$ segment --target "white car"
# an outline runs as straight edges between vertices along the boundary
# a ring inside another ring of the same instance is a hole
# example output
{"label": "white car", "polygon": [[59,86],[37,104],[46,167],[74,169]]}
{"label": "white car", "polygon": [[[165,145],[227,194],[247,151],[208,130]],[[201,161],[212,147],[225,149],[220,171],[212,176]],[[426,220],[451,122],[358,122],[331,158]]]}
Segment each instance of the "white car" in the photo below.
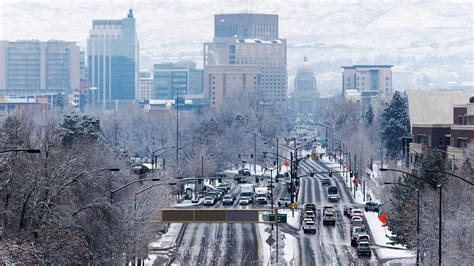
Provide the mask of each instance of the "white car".
{"label": "white car", "polygon": [[302,226],[304,234],[305,233],[311,233],[315,234],[316,232],[316,225],[314,221],[312,220],[305,220]]}
{"label": "white car", "polygon": [[239,205],[249,205],[251,203],[250,198],[245,197],[241,197],[239,201]]}
{"label": "white car", "polygon": [[210,206],[214,205],[216,201],[214,197],[210,196],[206,196],[203,203],[204,203],[205,206]]}
{"label": "white car", "polygon": [[356,216],[363,217],[363,211],[360,209],[352,209],[350,215],[351,218]]}

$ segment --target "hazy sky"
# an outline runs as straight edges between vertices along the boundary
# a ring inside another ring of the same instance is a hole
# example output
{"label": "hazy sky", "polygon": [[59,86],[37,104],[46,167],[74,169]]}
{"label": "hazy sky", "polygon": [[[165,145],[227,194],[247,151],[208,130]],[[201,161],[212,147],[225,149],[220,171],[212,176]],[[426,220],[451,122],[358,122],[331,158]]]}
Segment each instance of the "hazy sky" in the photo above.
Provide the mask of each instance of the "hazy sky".
{"label": "hazy sky", "polygon": [[[137,26],[140,48],[141,67],[150,68],[155,63],[165,61],[192,60],[201,66],[203,42],[213,40],[213,15],[219,13],[234,13],[245,12],[279,14],[280,38],[286,38],[288,45],[288,66],[291,84],[297,66],[305,55],[314,66],[320,88],[333,88],[340,80],[340,65],[350,63],[368,63],[395,64],[395,71],[404,75],[402,87],[409,87],[412,83],[429,78],[429,83],[440,84],[446,81],[460,82],[473,79],[474,33],[474,0],[448,1],[384,1],[380,0],[360,1],[343,0],[339,1],[246,0],[196,0],[178,1],[134,0],[132,4]],[[0,0],[0,39],[12,41],[30,39],[48,40],[56,39],[76,42],[84,48],[93,19],[120,19],[125,17],[131,5],[130,0]]]}

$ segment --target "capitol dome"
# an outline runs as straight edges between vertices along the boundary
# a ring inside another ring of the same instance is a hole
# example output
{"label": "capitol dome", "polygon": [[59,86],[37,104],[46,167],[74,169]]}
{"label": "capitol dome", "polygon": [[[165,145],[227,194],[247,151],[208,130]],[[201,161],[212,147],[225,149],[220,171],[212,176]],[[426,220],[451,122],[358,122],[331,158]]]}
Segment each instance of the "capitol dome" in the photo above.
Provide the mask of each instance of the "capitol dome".
{"label": "capitol dome", "polygon": [[309,63],[307,61],[307,57],[305,56],[302,64],[297,67],[297,76],[301,77],[305,76],[309,76],[314,77],[314,75],[313,66]]}

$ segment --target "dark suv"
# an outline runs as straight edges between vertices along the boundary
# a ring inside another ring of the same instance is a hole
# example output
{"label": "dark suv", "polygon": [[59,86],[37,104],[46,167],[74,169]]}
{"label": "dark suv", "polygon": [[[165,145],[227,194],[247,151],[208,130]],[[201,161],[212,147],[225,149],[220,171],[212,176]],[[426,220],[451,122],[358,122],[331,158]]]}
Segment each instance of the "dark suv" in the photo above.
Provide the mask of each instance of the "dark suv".
{"label": "dark suv", "polygon": [[366,202],[365,207],[365,211],[370,212],[368,211],[375,212],[379,212],[381,204],[374,202]]}

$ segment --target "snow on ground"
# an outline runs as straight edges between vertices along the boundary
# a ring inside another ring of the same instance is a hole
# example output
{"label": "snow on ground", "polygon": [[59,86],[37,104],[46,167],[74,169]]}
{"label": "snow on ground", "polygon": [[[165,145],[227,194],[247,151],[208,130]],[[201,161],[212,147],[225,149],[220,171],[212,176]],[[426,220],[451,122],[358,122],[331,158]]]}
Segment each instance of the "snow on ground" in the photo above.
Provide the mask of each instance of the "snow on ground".
{"label": "snow on ground", "polygon": [[259,251],[260,256],[262,256],[262,265],[270,265],[270,248],[265,242],[268,237],[269,237],[269,233],[265,231],[266,224],[257,224],[257,231],[259,242],[260,243],[261,243]]}
{"label": "snow on ground", "polygon": [[184,200],[180,203],[175,203],[174,207],[180,208],[181,207],[189,207],[194,206],[201,205],[204,200],[204,198],[200,198],[198,202],[193,204],[191,200]]}
{"label": "snow on ground", "polygon": [[294,217],[293,217],[291,209],[279,209],[278,212],[280,214],[287,214],[287,224],[296,229],[299,229],[300,225],[300,210],[298,210],[298,209],[294,211]]}
{"label": "snow on ground", "polygon": [[391,232],[384,227],[382,226],[382,222],[378,219],[378,214],[374,212],[364,212],[365,218],[368,224],[371,229],[372,235],[374,239],[375,244],[379,246],[393,247],[401,249],[407,249],[403,246],[398,244],[396,245],[392,245],[391,243],[392,241],[388,237],[392,236]]}
{"label": "snow on ground", "polygon": [[168,231],[164,234],[155,242],[150,243],[149,246],[152,249],[164,249],[172,247],[174,247],[176,240],[177,237],[182,226],[182,224],[180,223],[171,223],[169,226]]}
{"label": "snow on ground", "polygon": [[296,265],[296,263],[298,252],[298,242],[297,238],[289,234],[283,233],[284,237],[284,248],[284,259],[287,264],[285,265]]}

